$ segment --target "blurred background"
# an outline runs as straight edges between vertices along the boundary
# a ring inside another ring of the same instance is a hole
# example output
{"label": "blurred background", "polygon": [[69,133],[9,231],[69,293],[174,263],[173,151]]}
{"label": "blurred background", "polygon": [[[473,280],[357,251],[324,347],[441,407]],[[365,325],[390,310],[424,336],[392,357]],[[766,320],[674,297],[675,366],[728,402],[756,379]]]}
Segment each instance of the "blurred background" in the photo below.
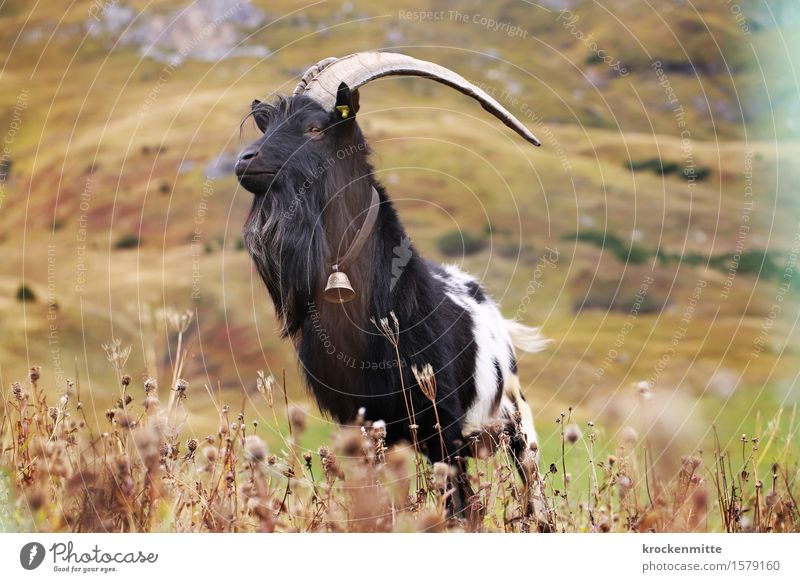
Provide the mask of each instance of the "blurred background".
{"label": "blurred background", "polygon": [[325,57],[373,49],[395,50],[445,65],[488,90],[541,138],[544,147],[531,148],[466,97],[424,79],[384,79],[362,89],[359,120],[374,149],[373,161],[417,247],[430,258],[455,263],[481,278],[506,315],[540,327],[554,342],[546,353],[521,358],[521,378],[546,450],[561,446],[555,419],[570,407],[579,422],[593,421],[602,439],[628,427],[646,432],[665,459],[708,447],[715,425],[724,446],[790,423],[799,397],[796,328],[800,298],[795,272],[800,240],[798,71],[795,63],[800,15],[797,2],[746,0],[593,1],[579,0],[421,2],[357,2],[76,0],[70,3],[5,0],[0,8],[0,148],[0,378],[4,390],[40,364],[44,384],[57,395],[70,379],[80,381],[82,400],[99,422],[119,393],[117,375],[102,346],[112,340],[131,350],[125,367],[138,387],[147,375],[159,378],[162,393],[170,388],[176,333],[169,320],[188,310],[194,319],[183,337],[190,356],[182,374],[189,382],[187,431],[202,436],[216,430],[218,415],[211,398],[267,416],[262,402],[253,397],[258,369],[285,379],[290,399],[309,411],[305,447],[316,447],[333,428],[307,399],[290,344],[279,339],[272,305],[242,246],[241,228],[252,200],[231,175],[236,152],[258,135],[249,120],[239,129],[253,99],[291,91],[305,68]]}

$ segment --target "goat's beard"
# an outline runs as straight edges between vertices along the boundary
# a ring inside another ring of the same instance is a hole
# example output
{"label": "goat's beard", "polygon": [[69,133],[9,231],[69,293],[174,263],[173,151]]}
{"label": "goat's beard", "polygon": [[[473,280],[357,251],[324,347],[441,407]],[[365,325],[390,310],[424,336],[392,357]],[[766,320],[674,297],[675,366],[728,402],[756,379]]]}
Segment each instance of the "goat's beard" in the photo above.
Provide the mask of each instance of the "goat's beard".
{"label": "goat's beard", "polygon": [[252,208],[244,227],[243,241],[273,301],[277,313],[283,323],[283,336],[294,335],[302,328],[303,322],[313,302],[320,277],[324,274],[322,257],[326,256],[324,231],[319,212],[316,208],[314,193],[295,189],[290,181],[279,184],[274,183],[265,195],[255,197]]}

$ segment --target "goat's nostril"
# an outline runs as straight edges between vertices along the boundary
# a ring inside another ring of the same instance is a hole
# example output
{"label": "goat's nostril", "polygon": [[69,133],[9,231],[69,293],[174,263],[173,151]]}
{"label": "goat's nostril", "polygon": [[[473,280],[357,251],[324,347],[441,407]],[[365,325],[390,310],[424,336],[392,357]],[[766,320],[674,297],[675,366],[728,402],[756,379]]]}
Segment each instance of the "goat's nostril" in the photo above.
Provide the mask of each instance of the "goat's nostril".
{"label": "goat's nostril", "polygon": [[258,150],[254,148],[248,148],[241,152],[239,156],[240,160],[250,160],[258,155]]}

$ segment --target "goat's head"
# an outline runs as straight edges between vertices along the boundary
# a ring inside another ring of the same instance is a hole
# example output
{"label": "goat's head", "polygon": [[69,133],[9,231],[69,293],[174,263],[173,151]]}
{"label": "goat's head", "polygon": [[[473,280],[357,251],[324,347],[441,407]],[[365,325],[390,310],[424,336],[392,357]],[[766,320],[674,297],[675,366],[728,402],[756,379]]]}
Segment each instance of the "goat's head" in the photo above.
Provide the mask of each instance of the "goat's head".
{"label": "goat's head", "polygon": [[269,104],[253,101],[252,115],[263,136],[241,152],[236,168],[237,177],[245,188],[257,195],[283,191],[282,185],[289,184],[295,195],[303,183],[311,181],[324,183],[324,174],[340,161],[357,153],[365,154],[363,141],[355,123],[358,106],[358,88],[371,80],[390,75],[410,75],[426,77],[447,85],[478,100],[486,109],[533,144],[539,145],[537,138],[499,103],[484,91],[450,70],[435,64],[394,53],[364,52],[338,59],[328,58],[310,68],[304,75],[291,98],[280,98]]}
{"label": "goat's head", "polygon": [[[316,101],[304,95],[295,95],[289,98],[279,97],[269,104],[255,100],[251,105],[251,115],[263,135],[241,152],[235,168],[235,172],[242,186],[257,196],[266,195],[284,196],[290,199],[325,190],[328,171],[348,158],[367,153],[354,119],[358,106],[356,93],[343,88],[334,114],[328,111]],[[311,187],[321,183],[322,188]]]}

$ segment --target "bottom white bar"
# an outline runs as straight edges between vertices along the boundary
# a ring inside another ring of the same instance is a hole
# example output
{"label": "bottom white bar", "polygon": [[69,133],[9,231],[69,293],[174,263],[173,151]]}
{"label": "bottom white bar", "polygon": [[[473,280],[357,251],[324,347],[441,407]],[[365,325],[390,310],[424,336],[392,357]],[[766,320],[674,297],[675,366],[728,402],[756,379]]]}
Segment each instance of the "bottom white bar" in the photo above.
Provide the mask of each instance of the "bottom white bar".
{"label": "bottom white bar", "polygon": [[0,534],[0,573],[3,580],[57,580],[89,577],[120,581],[141,581],[148,576],[184,576],[183,580],[234,580],[233,576],[258,575],[273,581],[279,576],[300,576],[304,579],[351,582],[358,577],[393,581],[401,576],[424,575],[424,580],[510,580],[512,575],[521,580],[555,578],[568,580],[610,574],[621,580],[750,580],[800,580],[800,534],[506,534],[113,534]]}

